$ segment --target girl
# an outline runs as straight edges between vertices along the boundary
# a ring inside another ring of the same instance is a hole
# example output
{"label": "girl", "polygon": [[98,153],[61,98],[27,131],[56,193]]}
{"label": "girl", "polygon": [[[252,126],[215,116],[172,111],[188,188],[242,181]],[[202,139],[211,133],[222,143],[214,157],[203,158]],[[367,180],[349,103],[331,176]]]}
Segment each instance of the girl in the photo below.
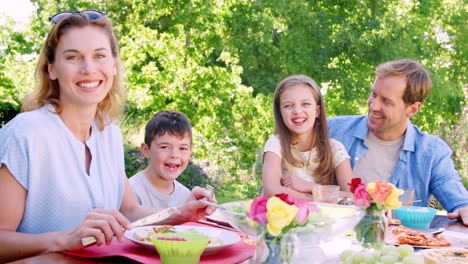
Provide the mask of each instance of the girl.
{"label": "girl", "polygon": [[319,184],[328,185],[338,183],[343,191],[347,189],[347,185],[352,177],[352,170],[350,164],[350,158],[342,144],[336,140],[328,138],[327,124],[324,101],[319,87],[310,77],[303,75],[293,75],[281,81],[275,90],[274,101],[275,135],[268,140],[265,146],[263,157],[263,191],[266,196],[272,196],[279,193],[291,194],[296,199],[311,199],[312,185]]}

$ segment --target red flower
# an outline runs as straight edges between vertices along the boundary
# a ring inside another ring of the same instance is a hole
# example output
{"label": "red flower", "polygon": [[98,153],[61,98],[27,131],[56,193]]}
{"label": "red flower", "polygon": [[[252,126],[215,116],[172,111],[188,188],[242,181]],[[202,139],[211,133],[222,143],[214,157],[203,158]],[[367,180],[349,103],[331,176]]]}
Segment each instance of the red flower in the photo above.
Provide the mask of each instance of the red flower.
{"label": "red flower", "polygon": [[352,182],[347,184],[350,186],[350,191],[354,194],[356,189],[362,182],[361,178],[354,178],[350,181]]}
{"label": "red flower", "polygon": [[267,224],[267,220],[266,216],[267,210],[266,205],[269,198],[267,197],[258,197],[252,202],[250,210],[247,214],[248,217],[262,224],[262,225],[266,225]]}
{"label": "red flower", "polygon": [[280,194],[276,194],[275,196],[279,198],[284,202],[290,205],[296,204],[295,203],[293,197],[290,195],[288,194],[282,193]]}

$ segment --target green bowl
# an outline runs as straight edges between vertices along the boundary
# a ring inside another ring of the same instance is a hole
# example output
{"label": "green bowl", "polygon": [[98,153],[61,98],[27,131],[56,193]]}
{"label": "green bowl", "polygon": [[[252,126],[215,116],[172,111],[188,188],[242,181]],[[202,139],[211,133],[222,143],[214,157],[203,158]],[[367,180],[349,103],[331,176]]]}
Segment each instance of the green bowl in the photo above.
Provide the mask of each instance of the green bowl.
{"label": "green bowl", "polygon": [[[187,233],[161,233],[163,234],[158,234],[152,237],[151,240],[160,256],[163,264],[177,264],[182,263],[191,264],[195,264],[199,263],[200,257],[208,244],[210,239],[209,237],[201,234]],[[187,241],[160,240],[159,237],[170,238],[183,238]]]}

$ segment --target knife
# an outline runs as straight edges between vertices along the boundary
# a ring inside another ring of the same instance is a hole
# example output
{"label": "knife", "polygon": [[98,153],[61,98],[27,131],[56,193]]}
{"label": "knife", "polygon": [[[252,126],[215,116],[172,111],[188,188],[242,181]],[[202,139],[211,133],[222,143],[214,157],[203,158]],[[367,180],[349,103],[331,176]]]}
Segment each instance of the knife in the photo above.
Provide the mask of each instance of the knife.
{"label": "knife", "polygon": [[[133,227],[141,226],[153,224],[165,219],[172,215],[178,211],[177,207],[173,206],[175,207],[169,207],[148,216],[142,218],[131,223]],[[83,246],[89,246],[89,245],[94,243],[97,241],[95,237],[86,237],[81,239],[81,242]]]}
{"label": "knife", "polygon": [[216,223],[203,220],[198,220],[197,222],[208,225],[210,225],[225,229],[237,232],[242,232],[234,228],[229,227],[222,225]]}

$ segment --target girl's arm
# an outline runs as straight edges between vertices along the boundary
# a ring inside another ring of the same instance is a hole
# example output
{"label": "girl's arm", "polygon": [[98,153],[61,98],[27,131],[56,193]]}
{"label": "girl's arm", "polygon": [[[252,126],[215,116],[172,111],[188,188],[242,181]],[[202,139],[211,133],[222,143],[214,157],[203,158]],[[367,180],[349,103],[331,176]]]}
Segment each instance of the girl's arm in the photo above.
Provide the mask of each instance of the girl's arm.
{"label": "girl's arm", "polygon": [[338,184],[339,185],[342,192],[340,192],[340,196],[343,197],[351,197],[352,195],[349,191],[349,187],[348,183],[350,183],[352,178],[353,178],[353,174],[350,162],[350,159],[346,159],[340,163],[335,169],[335,173]]}
{"label": "girl's arm", "polygon": [[284,193],[292,195],[296,199],[303,199],[311,201],[311,197],[306,195],[305,193],[299,192],[287,187],[284,187],[281,183],[282,174],[281,173],[281,161],[280,157],[276,154],[268,151],[264,153],[263,160],[263,173],[262,177],[263,193],[264,195],[269,197],[277,194]]}

